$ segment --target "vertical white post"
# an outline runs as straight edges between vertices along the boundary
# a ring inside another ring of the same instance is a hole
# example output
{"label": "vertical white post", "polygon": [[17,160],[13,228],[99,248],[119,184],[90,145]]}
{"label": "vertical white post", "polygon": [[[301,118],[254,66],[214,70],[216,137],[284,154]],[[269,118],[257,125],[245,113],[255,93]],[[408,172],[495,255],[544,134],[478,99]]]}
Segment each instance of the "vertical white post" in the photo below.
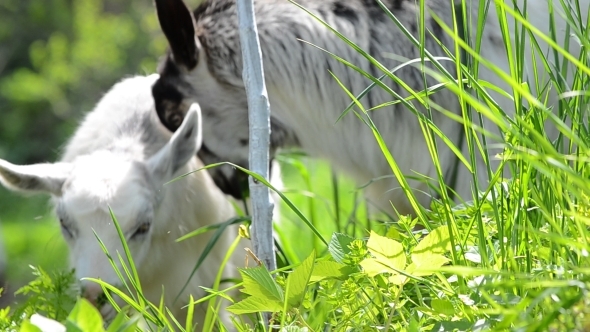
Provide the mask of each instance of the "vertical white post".
{"label": "vertical white post", "polygon": [[[239,31],[243,61],[243,78],[246,90],[249,113],[249,169],[269,180],[269,152],[270,130],[270,106],[264,79],[262,58],[255,18],[253,0],[237,0],[237,8],[239,24]],[[253,208],[252,215],[252,236],[254,252],[270,271],[276,269],[273,241],[272,220],[273,205],[268,187],[250,177],[249,182],[250,194]]]}

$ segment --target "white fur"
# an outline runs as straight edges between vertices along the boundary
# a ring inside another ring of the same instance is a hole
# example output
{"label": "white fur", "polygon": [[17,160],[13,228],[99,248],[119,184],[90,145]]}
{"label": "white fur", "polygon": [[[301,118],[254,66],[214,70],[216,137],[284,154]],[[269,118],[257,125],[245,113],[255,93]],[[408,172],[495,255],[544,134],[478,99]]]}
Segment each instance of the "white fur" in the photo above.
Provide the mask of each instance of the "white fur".
{"label": "white fur", "polygon": [[[187,303],[189,293],[198,298],[205,294],[199,286],[211,287],[222,260],[237,234],[235,227],[227,229],[178,300],[174,300],[181,290],[209,239],[211,232],[177,243],[176,239],[200,227],[223,222],[236,215],[227,198],[215,185],[206,171],[195,172],[173,183],[163,185],[176,177],[204,166],[195,156],[200,144],[200,112],[197,105],[174,136],[162,127],[155,113],[150,88],[159,75],[130,77],[115,85],[101,100],[93,111],[88,114],[67,145],[59,163],[19,166],[0,160],[0,181],[9,188],[24,191],[51,192],[53,196],[57,214],[70,250],[70,261],[78,278],[92,277],[101,279],[113,285],[122,285],[95,237],[95,233],[103,241],[111,256],[117,261],[117,254],[125,255],[109,213],[109,207],[113,211],[125,235],[140,278],[143,292],[147,299],[158,305],[163,286],[165,303],[182,323],[187,309],[180,308]],[[94,282],[82,281],[85,296],[94,302],[100,291]],[[235,255],[226,270],[225,277],[237,274],[236,266],[241,261]],[[131,236],[145,222],[152,224],[145,235]],[[115,312],[108,304],[100,310],[106,318],[112,318]],[[203,322],[205,306],[197,306],[196,321]]]}

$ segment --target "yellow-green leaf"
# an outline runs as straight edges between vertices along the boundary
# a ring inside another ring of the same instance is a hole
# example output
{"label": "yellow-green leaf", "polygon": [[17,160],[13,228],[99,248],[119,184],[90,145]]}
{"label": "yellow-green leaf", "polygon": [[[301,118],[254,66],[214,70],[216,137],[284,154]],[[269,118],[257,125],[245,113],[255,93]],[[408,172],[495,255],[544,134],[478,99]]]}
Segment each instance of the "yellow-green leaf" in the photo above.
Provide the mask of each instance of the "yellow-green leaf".
{"label": "yellow-green leaf", "polygon": [[280,312],[283,308],[282,303],[275,301],[259,297],[251,296],[243,300],[227,307],[227,310],[232,313],[237,315],[250,313],[263,312]]}
{"label": "yellow-green leaf", "polygon": [[375,258],[379,262],[391,268],[401,270],[405,268],[406,264],[406,256],[401,243],[383,236],[381,236],[372,231],[371,232],[367,245],[368,250]]}
{"label": "yellow-green leaf", "polygon": [[312,282],[316,282],[328,278],[341,278],[346,276],[351,273],[351,269],[349,266],[333,261],[320,261],[315,263],[312,274],[310,280]]}
{"label": "yellow-green leaf", "polygon": [[451,245],[449,231],[446,226],[441,226],[431,231],[428,235],[423,238],[420,242],[414,249],[412,253],[412,259],[414,262],[419,261],[426,261],[429,259],[420,257],[424,255],[439,254],[443,254],[451,250]]}
{"label": "yellow-green leaf", "polygon": [[313,251],[311,255],[307,258],[288,276],[286,286],[286,296],[289,310],[290,309],[295,307],[299,307],[304,298],[306,286],[308,284],[313,270],[315,257],[315,251]]}
{"label": "yellow-green leaf", "polygon": [[386,237],[395,240],[402,240],[402,236],[399,232],[395,227],[390,227],[386,234]]}
{"label": "yellow-green leaf", "polygon": [[104,331],[102,317],[98,310],[84,298],[80,298],[76,304],[74,308],[70,313],[66,321],[65,325],[68,331]]}
{"label": "yellow-green leaf", "polygon": [[[43,332],[43,330],[37,326],[33,324],[27,320],[26,320],[24,321],[23,321],[19,330],[19,332]],[[63,330],[64,332],[65,330],[65,326]],[[54,330],[57,331],[59,330]]]}
{"label": "yellow-green leaf", "polygon": [[451,302],[447,300],[439,299],[432,299],[431,304],[431,308],[438,313],[443,314],[448,316],[452,316],[455,314],[455,310]]}
{"label": "yellow-green leaf", "polygon": [[392,269],[387,265],[374,258],[365,258],[360,264],[362,268],[364,273],[368,275],[369,277],[373,277],[379,274],[384,273],[398,273]]}
{"label": "yellow-green leaf", "polygon": [[391,275],[388,279],[391,284],[395,285],[400,286],[406,283],[409,279],[409,278],[404,275],[400,274],[394,274],[396,275]]}
{"label": "yellow-green leaf", "polygon": [[406,271],[410,274],[416,276],[427,276],[432,274],[438,270],[441,267],[449,262],[450,260],[444,256],[437,254],[422,254],[424,255],[412,256],[413,262],[407,267]]}

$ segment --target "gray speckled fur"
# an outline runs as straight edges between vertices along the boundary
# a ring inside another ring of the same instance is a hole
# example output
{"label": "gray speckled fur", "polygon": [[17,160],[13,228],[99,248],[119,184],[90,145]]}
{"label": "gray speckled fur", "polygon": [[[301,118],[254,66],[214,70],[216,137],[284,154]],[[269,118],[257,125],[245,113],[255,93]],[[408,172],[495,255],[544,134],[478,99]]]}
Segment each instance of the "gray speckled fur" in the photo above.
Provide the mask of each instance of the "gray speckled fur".
{"label": "gray speckled fur", "polygon": [[[271,106],[272,125],[271,144],[276,148],[298,146],[311,155],[328,159],[336,168],[352,176],[360,184],[392,173],[376,142],[370,129],[351,113],[336,124],[339,115],[351,101],[332,77],[330,71],[354,94],[358,94],[370,84],[370,80],[340,63],[321,50],[299,40],[304,40],[339,56],[375,76],[381,76],[381,72],[316,20],[288,0],[255,0],[255,11],[264,64],[266,83]],[[188,66],[170,53],[160,68],[161,78],[157,84],[174,86],[182,97],[182,105],[178,101],[175,107],[159,107],[160,118],[166,123],[167,114],[184,113],[183,106],[195,101],[200,102],[204,118],[204,142],[208,152],[199,154],[205,163],[227,160],[247,166],[248,148],[242,143],[248,139],[248,115],[242,68],[235,0],[209,0],[194,11],[195,30],[198,53],[196,66]],[[321,18],[374,57],[387,68],[394,68],[403,62],[392,59],[391,55],[407,59],[420,58],[420,51],[386,15],[374,0],[299,0],[300,4]],[[404,173],[411,176],[417,173],[436,179],[436,172],[420,126],[414,114],[400,103],[370,113],[392,154]],[[438,41],[454,53],[455,43],[432,18],[433,12],[449,26],[453,26],[452,17],[454,9],[450,0],[427,0],[426,6],[424,47],[434,56],[446,56]],[[368,197],[379,209],[388,209],[391,201],[402,213],[412,212],[396,180],[389,178],[375,182],[367,188]],[[482,41],[482,54],[502,69],[508,71],[505,52],[494,6],[490,7]],[[400,22],[419,40],[419,5],[414,0],[383,1]],[[412,89],[420,91],[439,82],[410,65],[394,73]],[[459,144],[463,129],[461,125],[439,112],[433,110],[433,121],[454,144]],[[430,102],[459,115],[461,108],[455,94],[443,89],[430,96]],[[547,32],[547,1],[529,1],[529,11],[533,24]],[[472,176],[465,167],[459,166],[454,190],[467,199],[471,198]],[[454,171],[457,157],[438,140],[440,159],[444,177],[448,180]],[[375,88],[361,101],[366,109],[391,101],[393,97],[382,89]],[[494,85],[509,91],[506,83],[486,68],[481,68],[480,77]],[[418,181],[410,181],[421,202],[427,204],[431,196],[427,185]],[[477,16],[479,0],[467,1],[468,22]],[[512,102],[491,92],[505,112],[511,113]],[[402,86],[387,79],[385,83],[403,97],[410,95]],[[231,168],[217,168],[214,178],[231,177]],[[441,61],[447,71],[455,76],[455,62]],[[154,89],[156,104],[162,103],[169,96]],[[564,31],[565,23],[556,15],[558,30]],[[427,110],[414,100],[413,104],[421,113]],[[484,184],[488,175],[479,171],[480,179]],[[481,156],[477,156],[477,163],[483,168]],[[575,55],[578,49],[573,44],[570,49]],[[532,63],[527,63],[527,70],[532,70]],[[488,125],[493,133],[496,127]]]}

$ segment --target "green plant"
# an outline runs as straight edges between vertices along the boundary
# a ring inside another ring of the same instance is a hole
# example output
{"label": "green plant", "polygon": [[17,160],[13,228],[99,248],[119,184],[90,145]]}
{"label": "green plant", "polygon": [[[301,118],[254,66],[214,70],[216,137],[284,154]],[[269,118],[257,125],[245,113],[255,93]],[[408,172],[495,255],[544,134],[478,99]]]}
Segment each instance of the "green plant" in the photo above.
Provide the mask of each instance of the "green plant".
{"label": "green plant", "polygon": [[4,308],[0,313],[0,330],[4,331],[13,330],[19,326],[26,319],[36,313],[41,314],[51,319],[60,321],[66,318],[76,302],[76,288],[74,285],[74,271],[49,273],[40,268],[31,266],[32,273],[35,277],[35,279],[18,290],[15,294],[22,294],[25,299],[22,303],[16,305],[14,309],[10,307]]}

